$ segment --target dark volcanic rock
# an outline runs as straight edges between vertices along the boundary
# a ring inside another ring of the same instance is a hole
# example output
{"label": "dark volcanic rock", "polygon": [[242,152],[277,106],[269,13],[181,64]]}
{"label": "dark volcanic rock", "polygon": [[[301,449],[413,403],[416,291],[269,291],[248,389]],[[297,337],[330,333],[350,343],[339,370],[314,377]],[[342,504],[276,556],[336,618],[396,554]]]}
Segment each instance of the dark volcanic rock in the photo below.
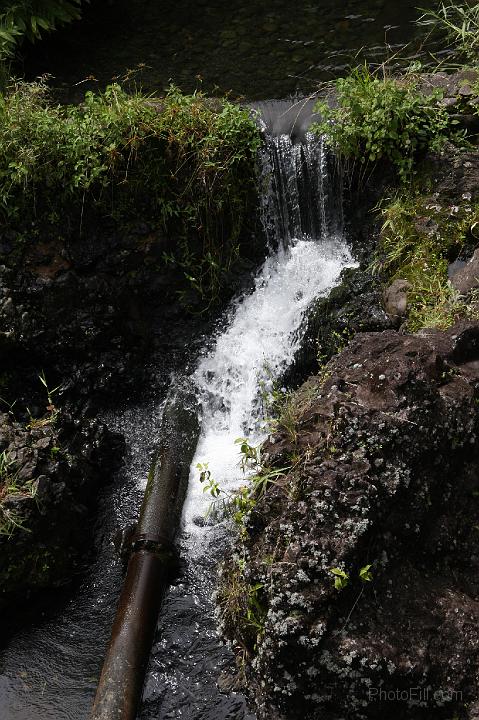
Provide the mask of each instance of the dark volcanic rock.
{"label": "dark volcanic rock", "polygon": [[387,314],[393,319],[399,320],[406,315],[407,305],[407,294],[411,287],[410,283],[406,280],[398,278],[392,282],[390,286],[385,289],[384,294],[384,304]]}
{"label": "dark volcanic rock", "polygon": [[[0,329],[9,346],[4,353],[0,339],[0,370],[20,377],[8,393],[12,397],[22,399],[26,381],[34,385],[40,369],[44,369],[48,377],[62,383],[69,396],[85,394],[98,396],[136,384],[138,373],[132,372],[133,360],[151,353],[153,338],[152,323],[156,320],[157,308],[162,308],[164,322],[168,322],[168,311],[176,304],[174,275],[169,274],[169,287],[158,288],[157,276],[164,274],[158,268],[165,243],[149,229],[115,235],[106,228],[101,232],[87,232],[75,241],[53,233],[51,240],[24,244],[17,238],[15,251],[4,258],[4,266],[0,268]],[[26,396],[33,391],[29,386]]]}
{"label": "dark volcanic rock", "polygon": [[461,268],[454,274],[451,280],[451,283],[456,290],[462,295],[466,295],[479,286],[479,248],[474,251],[472,258]]}
{"label": "dark volcanic rock", "polygon": [[[178,242],[145,222],[129,228],[113,226],[106,219],[83,229],[81,236],[66,233],[62,228],[42,228],[42,238],[26,239],[14,234],[10,251],[0,258],[0,395],[17,400],[17,404],[28,404],[38,385],[38,374],[43,369],[52,384],[62,384],[63,398],[78,404],[94,398],[98,405],[112,398],[138,393],[138,387],[154,385],[158,373],[147,371],[153,354],[183,358],[190,354],[191,332],[208,319],[200,320],[197,313],[205,310],[206,300],[189,289],[190,313],[179,298],[188,296],[184,270],[165,259]],[[242,242],[243,257],[229,273],[224,272],[222,302],[236,292],[264,251],[262,244],[254,238]],[[197,237],[190,238],[191,251],[199,250]],[[8,374],[8,394],[3,387],[4,374]],[[0,227],[0,245],[3,236]]]}
{"label": "dark volcanic rock", "polygon": [[39,420],[32,420],[28,426],[16,422],[10,414],[0,413],[0,523],[0,608],[13,601],[25,601],[34,592],[71,581],[75,571],[91,549],[88,539],[89,512],[96,499],[98,489],[121,459],[124,442],[121,437],[109,431],[101,423],[91,420],[77,420],[66,414],[54,412]]}
{"label": "dark volcanic rock", "polygon": [[420,171],[427,182],[431,184],[433,193],[430,199],[443,205],[453,206],[462,200],[469,200],[476,201],[479,196],[479,154],[475,151],[466,151],[455,147],[447,142],[441,152],[435,153],[429,153],[420,167]]}
{"label": "dark volcanic rock", "polygon": [[387,315],[383,308],[382,291],[378,279],[369,272],[361,268],[348,268],[342,271],[340,282],[326,298],[319,299],[308,313],[304,338],[285,379],[288,383],[297,384],[318,368],[318,357],[321,361],[328,360],[343,348],[355,333],[370,331],[380,331],[394,327],[396,322]]}
{"label": "dark volcanic rock", "polygon": [[[265,615],[264,633],[258,635],[254,661],[248,665],[247,681],[257,700],[260,719],[358,720],[362,718],[412,720],[478,716],[479,620],[479,477],[479,324],[462,324],[444,333],[430,329],[414,336],[390,331],[357,335],[348,347],[326,367],[327,378],[312,378],[297,392],[295,428],[275,435],[265,449],[271,464],[294,467],[281,481],[270,484],[250,515],[244,544],[238,543],[238,555],[227,561],[223,571],[222,598],[238,590],[229,584],[237,562]],[[244,648],[244,630],[238,617],[227,612],[222,604],[225,633]],[[344,590],[336,589],[331,568],[341,568],[350,578]],[[359,570],[371,564],[372,582],[361,582]]]}

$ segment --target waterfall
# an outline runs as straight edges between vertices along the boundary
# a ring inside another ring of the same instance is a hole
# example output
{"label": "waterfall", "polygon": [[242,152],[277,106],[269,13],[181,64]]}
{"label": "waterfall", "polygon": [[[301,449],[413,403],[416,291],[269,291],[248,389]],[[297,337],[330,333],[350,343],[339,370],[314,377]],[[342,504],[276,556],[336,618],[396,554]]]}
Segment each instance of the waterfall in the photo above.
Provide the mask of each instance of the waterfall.
{"label": "waterfall", "polygon": [[[340,177],[321,140],[309,134],[313,102],[292,103],[261,103],[256,106],[265,140],[262,156],[261,193],[262,217],[271,254],[257,274],[251,292],[233,302],[216,334],[208,343],[192,375],[201,409],[202,432],[191,471],[183,528],[178,540],[182,568],[165,595],[158,621],[158,631],[150,658],[138,720],[254,720],[244,697],[230,688],[235,660],[218,638],[214,598],[217,564],[228,550],[231,533],[230,525],[206,514],[212,498],[203,493],[195,463],[208,461],[212,474],[224,490],[231,491],[245,482],[238,464],[237,437],[247,437],[252,446],[261,442],[269,431],[262,416],[260,385],[270,389],[285,372],[302,338],[304,314],[313,298],[327,292],[351,259],[341,232]],[[114,531],[132,521],[141,502],[150,451],[162,429],[162,407],[155,403],[112,412],[105,420],[128,437],[131,454],[114,487],[104,489],[101,514],[103,518],[101,548],[88,575],[60,612],[48,606],[39,623],[28,624],[12,639],[2,656],[4,668],[0,679],[0,692],[8,720],[85,720],[92,700],[100,658],[110,633],[111,609],[116,603],[122,573],[112,545],[106,540]],[[174,362],[158,368],[166,387]]]}
{"label": "waterfall", "polygon": [[221,329],[200,358],[192,377],[196,387],[201,410],[201,435],[190,471],[189,488],[183,515],[183,530],[179,542],[184,564],[180,578],[170,589],[159,618],[158,643],[153,649],[145,687],[140,720],[182,718],[189,720],[254,720],[240,694],[219,691],[217,681],[222,671],[231,669],[232,656],[217,638],[213,599],[217,564],[228,545],[228,524],[207,516],[212,497],[202,491],[197,463],[208,463],[212,476],[225,492],[231,492],[244,482],[236,440],[240,437],[257,446],[269,433],[262,414],[261,392],[270,390],[290,364],[301,341],[304,315],[313,300],[333,287],[342,269],[352,262],[341,228],[341,214],[337,178],[323,142],[308,132],[311,112],[299,116],[289,103],[268,103],[258,107],[265,143],[262,159],[262,217],[271,253],[257,274],[252,291],[232,303]]}
{"label": "waterfall", "polygon": [[[202,410],[202,433],[191,469],[189,491],[184,512],[185,528],[201,550],[204,532],[194,521],[207,510],[211,497],[205,496],[198,479],[197,463],[207,463],[212,476],[225,491],[230,491],[242,481],[236,439],[244,436],[252,446],[261,443],[269,432],[261,413],[261,394],[270,391],[292,361],[301,341],[304,315],[313,300],[333,287],[342,269],[353,262],[341,232],[340,194],[331,171],[332,165],[322,138],[317,138],[304,127],[300,134],[297,129],[300,124],[296,112],[291,118],[291,106],[280,103],[267,103],[269,125],[264,119],[260,119],[266,140],[263,152],[263,181],[262,217],[269,244],[275,249],[259,271],[251,293],[233,303],[229,311],[226,327],[200,361],[194,375]],[[272,136],[273,116],[280,133]]]}
{"label": "waterfall", "polygon": [[211,498],[206,497],[198,480],[197,464],[207,462],[212,475],[222,489],[230,491],[241,482],[241,476],[236,438],[245,437],[251,445],[258,445],[267,436],[267,428],[262,418],[261,393],[272,390],[275,382],[289,365],[301,340],[299,330],[306,310],[314,298],[331,288],[350,259],[346,246],[339,238],[332,237],[318,241],[307,238],[293,239],[286,248],[281,247],[265,263],[256,279],[253,292],[231,308],[229,322],[225,331],[219,335],[213,348],[201,361],[194,375],[202,407],[202,433],[191,469],[190,484],[184,513],[187,532],[198,535],[200,550],[204,529],[195,525],[195,517],[207,511]]}
{"label": "waterfall", "polygon": [[311,123],[318,119],[314,111],[315,98],[308,98],[292,103],[288,101],[265,101],[256,103],[252,110],[258,114],[258,122],[265,138],[261,156],[262,171],[260,179],[261,195],[260,199],[262,224],[270,247],[287,247],[296,239],[303,237],[318,240],[341,234],[343,222],[342,203],[342,173],[334,158],[326,151],[323,138],[315,136],[310,130]]}

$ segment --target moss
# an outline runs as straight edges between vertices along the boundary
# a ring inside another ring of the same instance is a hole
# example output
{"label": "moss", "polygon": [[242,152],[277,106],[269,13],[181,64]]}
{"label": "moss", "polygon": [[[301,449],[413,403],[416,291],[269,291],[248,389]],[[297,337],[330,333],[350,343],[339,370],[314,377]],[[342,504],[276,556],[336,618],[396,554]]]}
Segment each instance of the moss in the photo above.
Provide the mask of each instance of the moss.
{"label": "moss", "polygon": [[244,561],[237,559],[225,563],[222,570],[222,576],[218,594],[217,601],[220,607],[224,633],[231,638],[241,647],[244,659],[255,654],[258,643],[264,632],[264,627],[267,611],[264,601],[263,583],[252,583],[246,578],[244,570]]}
{"label": "moss", "polygon": [[411,286],[408,297],[407,329],[413,332],[423,327],[448,328],[458,317],[477,317],[478,313],[473,304],[458,295],[448,280],[448,264],[458,258],[468,254],[476,244],[475,229],[479,221],[479,202],[474,202],[466,195],[457,199],[457,204],[448,203],[438,194],[429,194],[423,190],[428,178],[423,178],[421,184],[417,183],[410,189],[401,190],[396,196],[383,204],[382,211],[383,222],[377,254],[373,266],[386,285],[397,278],[407,279]]}

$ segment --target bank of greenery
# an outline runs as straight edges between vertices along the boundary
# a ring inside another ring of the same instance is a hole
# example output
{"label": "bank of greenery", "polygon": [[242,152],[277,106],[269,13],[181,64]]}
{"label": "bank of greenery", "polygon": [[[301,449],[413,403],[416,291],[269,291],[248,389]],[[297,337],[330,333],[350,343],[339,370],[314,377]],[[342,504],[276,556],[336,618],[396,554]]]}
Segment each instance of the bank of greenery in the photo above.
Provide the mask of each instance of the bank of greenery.
{"label": "bank of greenery", "polygon": [[425,327],[436,327],[444,330],[459,319],[479,319],[478,293],[474,291],[469,296],[461,296],[449,281],[448,266],[452,261],[469,256],[478,242],[476,229],[479,221],[479,202],[467,196],[457,200],[458,204],[452,206],[444,202],[442,198],[433,197],[421,184],[414,183],[412,187],[399,191],[394,197],[383,204],[382,213],[383,222],[378,250],[373,267],[386,284],[397,278],[406,279],[410,285],[408,296],[407,330],[413,332]]}
{"label": "bank of greenery", "polygon": [[77,106],[63,106],[50,102],[47,85],[40,83],[17,83],[0,100],[0,223],[24,236],[27,228],[29,241],[51,225],[77,236],[80,243],[88,217],[112,219],[122,227],[141,218],[176,240],[167,260],[179,266],[199,293],[210,299],[219,289],[224,275],[237,257],[241,228],[253,197],[256,153],[260,141],[257,127],[246,110],[226,100],[209,100],[201,94],[185,95],[173,86],[162,99],[148,98],[139,93],[129,95],[118,85],[112,85],[103,92],[86,94],[84,102]]}
{"label": "bank of greenery", "polygon": [[[312,128],[325,136],[338,155],[344,159],[360,184],[387,164],[395,169],[399,187],[389,195],[392,199],[381,204],[383,224],[374,268],[385,285],[395,278],[405,278],[410,284],[407,324],[409,330],[414,331],[426,326],[447,327],[460,317],[477,316],[476,298],[458,296],[448,280],[448,263],[459,256],[467,256],[475,244],[470,228],[476,226],[478,219],[477,199],[458,198],[451,207],[444,206],[432,197],[430,184],[425,179],[422,161],[428,153],[440,153],[447,145],[474,150],[477,137],[462,127],[461,114],[478,117],[479,77],[460,80],[457,97],[445,99],[444,80],[427,82],[416,65],[399,75],[394,75],[384,66],[374,72],[366,66],[353,69],[349,75],[334,82],[329,97],[318,102],[317,109],[322,119]],[[424,12],[418,23],[435,34],[441,35],[450,52],[449,61],[451,69],[476,70],[479,63],[479,3],[462,4],[440,3],[436,10]]]}

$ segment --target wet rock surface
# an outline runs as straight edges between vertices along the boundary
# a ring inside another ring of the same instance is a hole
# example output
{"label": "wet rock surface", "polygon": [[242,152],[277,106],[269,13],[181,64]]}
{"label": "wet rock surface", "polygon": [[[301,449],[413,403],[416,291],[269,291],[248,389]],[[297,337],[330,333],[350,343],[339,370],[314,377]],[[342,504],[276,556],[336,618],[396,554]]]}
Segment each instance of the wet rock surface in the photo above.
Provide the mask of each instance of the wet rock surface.
{"label": "wet rock surface", "polygon": [[[105,401],[109,394],[122,390],[122,394],[135,388],[142,377],[142,359],[148,358],[159,347],[165,352],[178,352],[181,345],[181,332],[172,336],[167,330],[181,315],[177,294],[181,279],[175,271],[168,272],[161,261],[166,242],[146,224],[140,223],[128,233],[115,235],[110,227],[87,232],[83,238],[69,239],[63,236],[56,240],[23,245],[18,237],[12,241],[0,267],[0,359],[3,372],[11,375],[12,396],[21,400],[22,385],[41,368],[63,384],[63,393],[77,402]],[[21,381],[14,380],[21,365]]]}
{"label": "wet rock surface", "polygon": [[66,413],[51,411],[41,419],[33,420],[28,424],[17,422],[10,413],[0,413],[0,608],[12,602],[23,603],[36,591],[61,585],[73,579],[90,552],[89,531],[91,524],[91,512],[100,486],[109,480],[111,472],[121,463],[124,444],[121,436],[108,430],[102,423],[92,420],[79,420]]}
{"label": "wet rock surface", "polygon": [[452,276],[451,283],[456,290],[462,295],[466,295],[479,286],[479,248],[474,251],[472,258],[462,267],[457,270]]}
{"label": "wet rock surface", "polygon": [[459,150],[451,145],[447,144],[441,153],[431,153],[426,157],[421,169],[425,177],[433,177],[433,200],[438,200],[444,204],[454,207],[459,200],[476,200],[479,195],[479,154],[474,151],[465,151]]}
{"label": "wet rock surface", "polygon": [[341,351],[355,333],[370,331],[380,331],[394,327],[397,320],[388,316],[383,307],[382,291],[377,277],[373,276],[369,271],[361,267],[343,269],[338,286],[333,289],[326,298],[321,298],[309,312],[306,321],[306,332],[293,364],[287,372],[286,382],[296,384],[302,381],[318,368],[318,361],[322,363]]}
{"label": "wet rock surface", "polygon": [[[227,560],[222,574],[225,593],[235,565],[247,559],[245,575],[265,613],[264,632],[258,636],[254,659],[248,663],[246,684],[256,699],[260,719],[375,718],[477,718],[477,677],[479,658],[479,535],[477,531],[479,437],[479,324],[461,323],[446,332],[427,330],[412,336],[391,331],[357,334],[347,349],[329,363],[322,376],[310,379],[297,393],[296,426],[275,434],[265,449],[273,465],[292,468],[281,481],[270,484],[251,514],[244,544],[238,542],[237,555]],[[224,630],[233,642],[244,646],[244,629],[224,614]],[[336,589],[332,567],[347,574],[343,589]],[[361,581],[360,572],[370,564],[371,581]]]}

